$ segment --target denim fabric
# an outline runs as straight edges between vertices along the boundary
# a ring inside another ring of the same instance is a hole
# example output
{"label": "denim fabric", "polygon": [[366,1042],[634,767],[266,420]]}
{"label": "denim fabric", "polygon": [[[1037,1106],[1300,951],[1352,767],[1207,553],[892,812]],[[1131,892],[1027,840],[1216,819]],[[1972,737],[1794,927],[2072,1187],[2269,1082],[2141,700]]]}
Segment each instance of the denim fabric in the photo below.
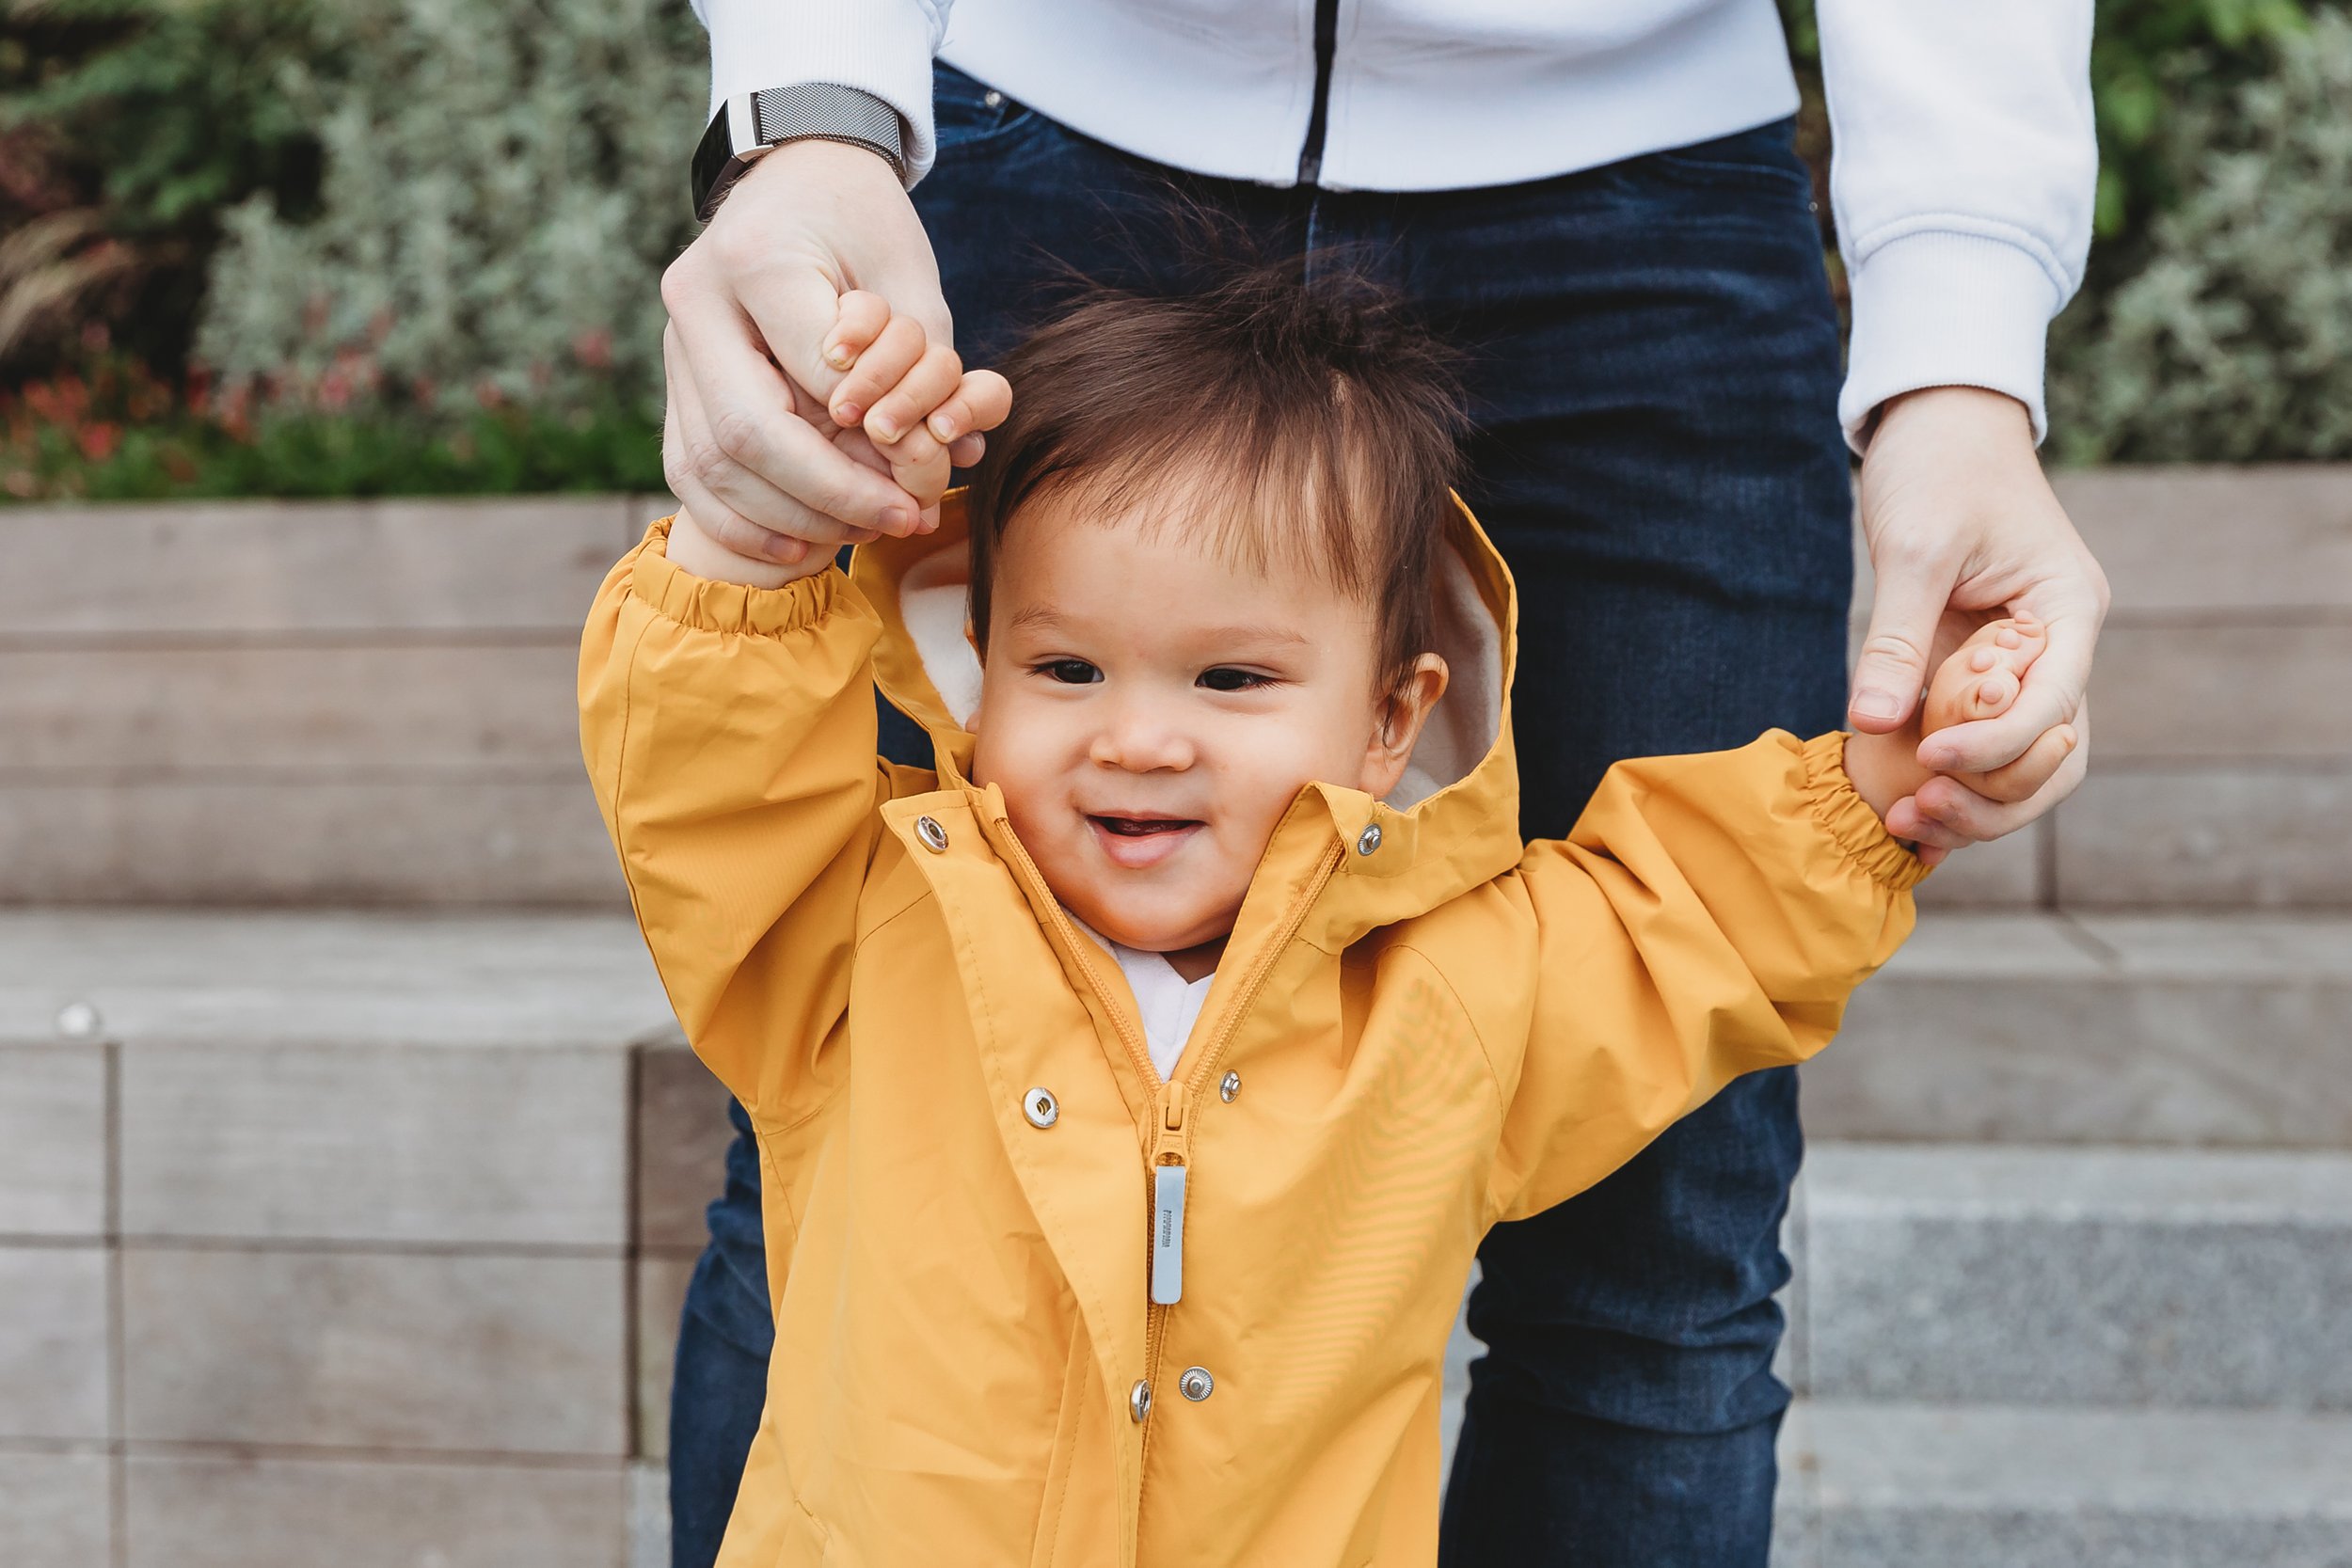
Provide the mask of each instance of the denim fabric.
{"label": "denim fabric", "polygon": [[[1835,417],[1840,349],[1804,173],[1784,123],[1569,176],[1492,190],[1396,194],[1285,190],[1188,177],[1092,142],[943,65],[936,75],[940,163],[916,192],[967,362],[988,364],[1050,307],[1057,268],[1114,278],[1158,279],[1179,251],[1153,235],[1171,190],[1234,217],[1279,249],[1333,253],[1401,289],[1469,358],[1474,424],[1464,492],[1514,567],[1523,602],[1515,711],[1527,833],[1563,834],[1608,765],[1618,757],[1732,747],[1774,725],[1813,734],[1840,722],[1851,560],[1847,458]],[[1739,1081],[1593,1192],[1488,1238],[1470,1323],[1491,1350],[1476,1367],[1443,1522],[1448,1568],[1574,1564],[1764,1568],[1770,1539],[1774,1435],[1788,1395],[1768,1370],[1783,1323],[1770,1294],[1788,1277],[1777,1233],[1801,1153],[1793,1070]],[[763,1393],[754,1353],[766,1334],[753,1167],[737,1160],[689,1297],[672,1415],[677,1568],[707,1566]],[[884,714],[885,750],[927,765],[929,744],[898,715]]]}
{"label": "denim fabric", "polygon": [[716,1558],[764,1402],[767,1367],[775,1329],[767,1288],[758,1160],[748,1115],[732,1101],[727,1111],[737,1135],[727,1150],[724,1189],[707,1210],[709,1240],[691,1276],[678,1329],[669,1420],[669,1487],[674,1564],[708,1568]]}

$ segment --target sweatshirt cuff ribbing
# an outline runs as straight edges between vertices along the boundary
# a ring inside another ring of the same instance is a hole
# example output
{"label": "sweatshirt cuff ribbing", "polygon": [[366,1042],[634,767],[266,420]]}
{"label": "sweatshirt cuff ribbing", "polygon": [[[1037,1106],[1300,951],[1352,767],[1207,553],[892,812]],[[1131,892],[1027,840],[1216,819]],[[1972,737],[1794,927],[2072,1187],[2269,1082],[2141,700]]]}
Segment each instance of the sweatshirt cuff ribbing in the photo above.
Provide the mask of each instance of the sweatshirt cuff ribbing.
{"label": "sweatshirt cuff ribbing", "polygon": [[919,0],[704,0],[696,7],[708,28],[711,50],[711,117],[729,97],[806,83],[826,83],[860,89],[892,105],[906,123],[908,162],[903,180],[910,189],[931,167],[935,155],[931,64],[943,27],[935,7]]}
{"label": "sweatshirt cuff ribbing", "polygon": [[1836,730],[1805,741],[1802,749],[1804,799],[1813,817],[1852,863],[1881,883],[1899,892],[1915,886],[1931,869],[1887,832],[1880,816],[1857,792],[1842,764],[1847,733]]}
{"label": "sweatshirt cuff ribbing", "polygon": [[1883,403],[1903,392],[1939,386],[1979,387],[2004,393],[2026,404],[2037,444],[2047,434],[2043,387],[2046,329],[2064,298],[2046,267],[2029,250],[1998,238],[1945,230],[1924,230],[1878,245],[1851,273],[1852,327],[1847,377],[1839,403],[1839,417],[1851,445],[1860,452],[1870,418]]}

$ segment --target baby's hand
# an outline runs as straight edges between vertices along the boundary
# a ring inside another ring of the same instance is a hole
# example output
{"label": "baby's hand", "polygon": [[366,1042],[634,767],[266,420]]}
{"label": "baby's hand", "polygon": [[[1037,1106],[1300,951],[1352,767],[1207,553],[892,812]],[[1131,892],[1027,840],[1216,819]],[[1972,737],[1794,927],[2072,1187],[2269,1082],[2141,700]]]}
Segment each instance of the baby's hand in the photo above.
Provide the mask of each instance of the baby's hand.
{"label": "baby's hand", "polygon": [[[2026,671],[2046,644],[2045,629],[2027,617],[2019,616],[1982,625],[1939,663],[1910,725],[1888,735],[1850,734],[1845,748],[1845,768],[1855,787],[1883,819],[1936,773],[1918,762],[1917,752],[1926,736],[1955,725],[1997,717],[2015,703]],[[2045,732],[2017,759],[1990,772],[1948,775],[1986,798],[2003,801],[2023,800],[2042,789],[2079,740],[2072,725],[2058,725]],[[1920,857],[1932,865],[1949,851],[1923,847]]]}
{"label": "baby's hand", "polygon": [[1009,409],[1010,389],[1001,375],[990,371],[965,372],[958,356],[947,345],[930,342],[923,326],[909,316],[894,314],[881,295],[853,290],[840,296],[838,319],[822,350],[828,363],[847,372],[831,396],[829,417],[845,434],[843,444],[857,456],[863,444],[928,514],[947,487],[951,467],[977,462],[985,440],[979,433],[999,423]]}
{"label": "baby's hand", "polygon": [[[1954,725],[1999,717],[2017,700],[2026,672],[2046,645],[2046,633],[2039,624],[2023,614],[1984,625],[1941,664],[1921,701],[1921,737]],[[2026,800],[2043,787],[2078,741],[2073,726],[2060,724],[2044,732],[2022,755],[2003,767],[1984,773],[1953,773],[1947,775],[1986,798],[2006,802]]]}

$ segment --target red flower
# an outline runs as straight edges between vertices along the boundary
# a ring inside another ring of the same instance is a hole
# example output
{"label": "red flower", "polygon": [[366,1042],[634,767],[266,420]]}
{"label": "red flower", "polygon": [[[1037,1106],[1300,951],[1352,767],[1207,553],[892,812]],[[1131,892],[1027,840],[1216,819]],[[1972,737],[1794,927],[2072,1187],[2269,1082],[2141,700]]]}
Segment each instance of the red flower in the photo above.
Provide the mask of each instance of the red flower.
{"label": "red flower", "polygon": [[119,443],[122,432],[119,425],[109,421],[93,421],[76,432],[77,442],[86,459],[94,463],[103,462],[112,455]]}
{"label": "red flower", "polygon": [[573,341],[572,349],[576,359],[584,368],[600,371],[609,369],[612,362],[612,340],[609,329],[596,328],[580,332]]}

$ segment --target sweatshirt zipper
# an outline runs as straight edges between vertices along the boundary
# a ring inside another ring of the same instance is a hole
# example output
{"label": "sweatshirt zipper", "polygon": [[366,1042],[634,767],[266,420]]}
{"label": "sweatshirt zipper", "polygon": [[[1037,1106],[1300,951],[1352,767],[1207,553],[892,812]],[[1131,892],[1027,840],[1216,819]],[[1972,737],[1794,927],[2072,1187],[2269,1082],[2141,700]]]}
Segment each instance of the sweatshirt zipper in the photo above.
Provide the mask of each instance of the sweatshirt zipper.
{"label": "sweatshirt zipper", "polygon": [[1335,54],[1339,0],[1315,0],[1313,29],[1315,76],[1311,117],[1296,172],[1296,184],[1311,187],[1319,182],[1327,131],[1329,95]]}
{"label": "sweatshirt zipper", "polygon": [[[1168,1313],[1180,1295],[1185,1184],[1188,1179],[1189,1106],[1210,1084],[1233,1037],[1275,963],[1287,947],[1341,863],[1345,850],[1336,842],[1327,849],[1302,895],[1293,903],[1282,926],[1261,949],[1252,967],[1220,1019],[1217,1033],[1187,1079],[1164,1083],[1155,1100],[1149,1245],[1152,1276],[1147,1309],[1144,1386],[1156,1391]],[[1144,1419],[1138,1475],[1147,1470],[1153,1423]]]}

